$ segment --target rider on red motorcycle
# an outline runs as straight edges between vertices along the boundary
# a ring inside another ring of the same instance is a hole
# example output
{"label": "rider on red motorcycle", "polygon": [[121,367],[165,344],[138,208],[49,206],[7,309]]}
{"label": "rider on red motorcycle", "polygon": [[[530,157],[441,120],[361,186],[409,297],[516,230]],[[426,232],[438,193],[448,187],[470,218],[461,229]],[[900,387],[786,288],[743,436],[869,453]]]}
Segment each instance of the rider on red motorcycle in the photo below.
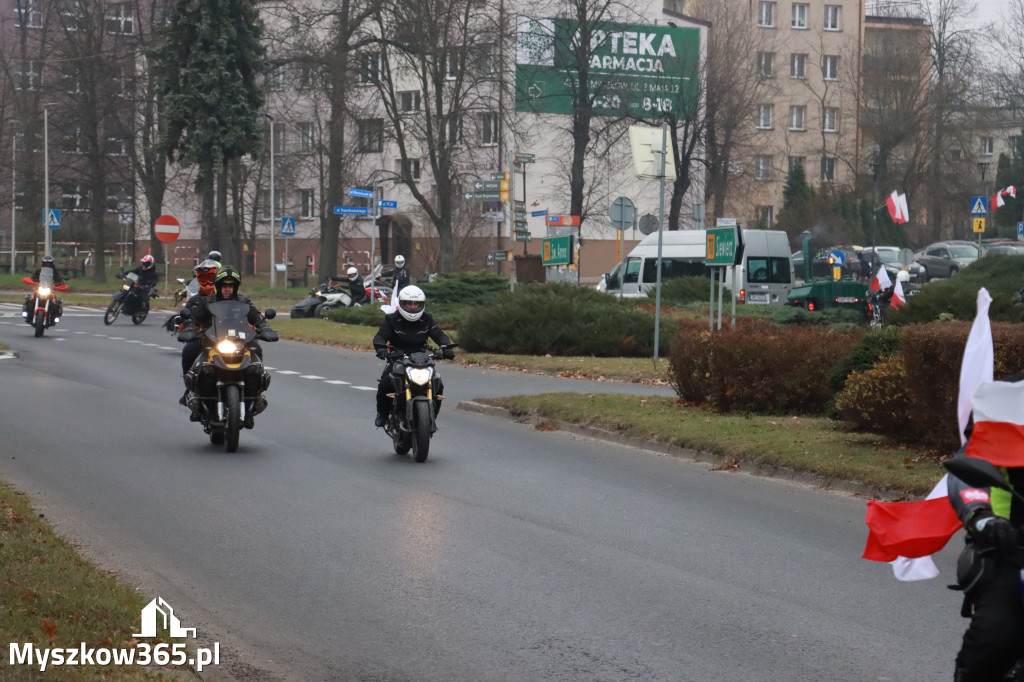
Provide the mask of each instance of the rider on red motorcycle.
{"label": "rider on red motorcycle", "polygon": [[[51,269],[52,283],[55,287],[60,287],[66,284],[65,280],[55,265],[53,256],[47,253],[42,259],[40,267],[35,270],[29,278],[34,285],[39,284],[41,273],[44,268]],[[26,317],[32,315],[33,311],[35,296],[35,290],[27,295],[23,307],[23,315]],[[54,316],[59,318],[62,314],[62,303],[60,299],[54,299],[57,307]]]}

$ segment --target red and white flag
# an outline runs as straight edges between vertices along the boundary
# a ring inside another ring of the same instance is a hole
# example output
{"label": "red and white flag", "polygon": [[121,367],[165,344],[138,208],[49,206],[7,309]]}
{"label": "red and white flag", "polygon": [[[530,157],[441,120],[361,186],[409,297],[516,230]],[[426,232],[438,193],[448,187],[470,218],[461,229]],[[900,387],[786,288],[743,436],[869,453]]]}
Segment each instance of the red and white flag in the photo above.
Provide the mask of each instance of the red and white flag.
{"label": "red and white flag", "polygon": [[900,194],[895,189],[886,200],[889,213],[893,221],[898,224],[909,222],[909,213],[905,194]]}
{"label": "red and white flag", "polygon": [[1005,205],[1004,197],[1009,196],[1015,198],[1016,191],[1014,186],[1010,186],[998,191],[992,198],[992,205],[997,208]]}
{"label": "red and white flag", "polygon": [[[888,503],[869,501],[865,521],[869,528],[869,535],[863,555],[865,559],[890,562],[896,578],[904,582],[937,577],[938,571],[930,555],[940,550],[962,525],[948,500],[947,479],[945,475],[923,501]],[[958,408],[958,421],[963,442],[963,431],[975,400],[985,400],[986,405],[999,401],[986,399],[993,384],[993,348],[988,311],[992,298],[983,287],[977,295],[977,312],[966,346],[961,368]],[[1021,427],[992,425],[985,428],[991,436],[999,432],[1001,437],[1019,437],[1020,447],[1009,449],[1022,457],[1017,465],[1024,464],[1024,398],[1024,382],[1004,386],[1016,386],[1017,398],[1006,402],[1015,404],[1020,420]],[[974,445],[980,409],[975,405],[975,425],[971,440]]]}
{"label": "red and white flag", "polygon": [[903,290],[901,281],[897,278],[894,288],[893,294],[889,305],[894,309],[900,309],[906,302],[906,298]]}
{"label": "red and white flag", "polygon": [[870,289],[877,292],[882,291],[891,287],[892,283],[884,266],[882,266],[870,284]]}
{"label": "red and white flag", "polygon": [[1024,381],[1011,383],[1007,382],[991,382],[980,384],[973,396],[974,427],[966,451],[967,456],[983,458],[1000,467],[1024,467]]}
{"label": "red and white flag", "polygon": [[392,289],[392,296],[389,304],[383,305],[379,307],[385,314],[389,314],[397,311],[398,307],[398,288],[397,286]]}

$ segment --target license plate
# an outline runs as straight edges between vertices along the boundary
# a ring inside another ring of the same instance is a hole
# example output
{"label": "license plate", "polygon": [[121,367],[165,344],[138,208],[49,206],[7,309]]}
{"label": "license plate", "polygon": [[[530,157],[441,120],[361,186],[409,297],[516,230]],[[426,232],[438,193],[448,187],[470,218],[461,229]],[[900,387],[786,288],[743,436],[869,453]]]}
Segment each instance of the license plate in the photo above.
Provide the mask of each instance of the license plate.
{"label": "license plate", "polygon": [[768,293],[749,293],[747,297],[748,302],[753,303],[768,303]]}
{"label": "license plate", "polygon": [[857,303],[859,298],[853,297],[837,297],[837,303]]}

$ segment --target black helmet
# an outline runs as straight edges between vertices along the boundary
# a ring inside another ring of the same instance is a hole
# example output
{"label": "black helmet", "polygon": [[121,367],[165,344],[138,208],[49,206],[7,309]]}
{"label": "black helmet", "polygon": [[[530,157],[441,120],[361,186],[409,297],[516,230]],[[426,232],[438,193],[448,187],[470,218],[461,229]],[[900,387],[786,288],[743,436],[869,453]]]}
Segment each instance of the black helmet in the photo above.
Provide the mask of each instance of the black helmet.
{"label": "black helmet", "polygon": [[54,258],[51,254],[47,254],[43,256],[42,261],[41,260],[42,265],[46,265],[53,266],[54,262]]}
{"label": "black helmet", "polygon": [[220,251],[216,250],[211,250],[208,255],[208,259],[216,261],[221,261],[222,255]]}
{"label": "black helmet", "polygon": [[222,265],[217,271],[214,280],[214,286],[219,296],[221,289],[224,284],[232,284],[235,288],[234,295],[237,295],[239,287],[241,283],[241,277],[237,269],[230,265]]}

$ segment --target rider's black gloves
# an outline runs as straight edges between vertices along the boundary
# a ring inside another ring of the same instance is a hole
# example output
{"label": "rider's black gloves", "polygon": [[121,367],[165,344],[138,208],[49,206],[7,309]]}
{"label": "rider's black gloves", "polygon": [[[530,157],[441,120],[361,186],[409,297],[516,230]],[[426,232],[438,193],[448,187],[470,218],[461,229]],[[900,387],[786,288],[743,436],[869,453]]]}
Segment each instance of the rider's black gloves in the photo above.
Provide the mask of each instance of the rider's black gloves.
{"label": "rider's black gloves", "polygon": [[1020,534],[1007,518],[995,516],[989,512],[982,511],[975,514],[967,524],[967,528],[980,549],[994,549],[1001,552],[1007,552],[1017,549]]}
{"label": "rider's black gloves", "polygon": [[387,356],[387,350],[384,348],[379,348],[375,350],[376,357],[382,360],[385,360]]}
{"label": "rider's black gloves", "polygon": [[269,326],[271,325],[264,322],[257,327],[257,335],[259,339],[268,342],[275,342],[279,340],[279,334]]}
{"label": "rider's black gloves", "polygon": [[447,346],[442,346],[441,349],[443,359],[450,360],[455,359],[455,352],[451,347]]}

